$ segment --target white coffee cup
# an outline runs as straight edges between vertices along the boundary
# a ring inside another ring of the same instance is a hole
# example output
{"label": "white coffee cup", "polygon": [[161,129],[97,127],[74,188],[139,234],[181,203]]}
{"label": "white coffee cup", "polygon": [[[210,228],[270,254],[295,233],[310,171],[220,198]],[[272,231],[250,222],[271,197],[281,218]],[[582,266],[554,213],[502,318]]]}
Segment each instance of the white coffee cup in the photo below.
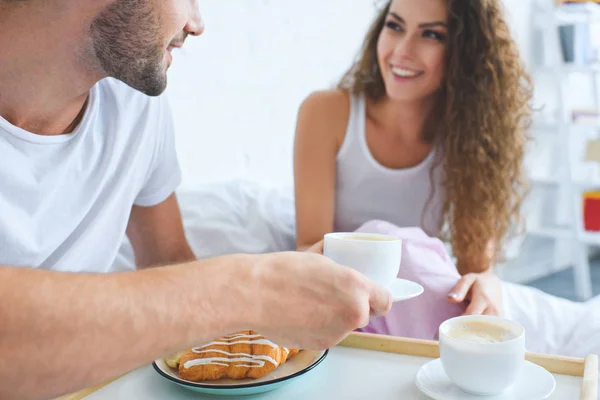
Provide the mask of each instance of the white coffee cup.
{"label": "white coffee cup", "polygon": [[[444,370],[451,381],[463,391],[473,395],[492,396],[500,394],[513,385],[521,372],[525,358],[525,330],[520,324],[500,317],[488,316],[463,316],[450,319],[441,324],[439,328],[439,341],[440,357]],[[475,336],[471,335],[475,331]]]}
{"label": "white coffee cup", "polygon": [[402,251],[402,240],[396,237],[382,234],[356,233],[331,233],[324,236],[324,255],[339,264],[357,270],[373,281],[385,287],[389,286],[397,277],[400,267]]}

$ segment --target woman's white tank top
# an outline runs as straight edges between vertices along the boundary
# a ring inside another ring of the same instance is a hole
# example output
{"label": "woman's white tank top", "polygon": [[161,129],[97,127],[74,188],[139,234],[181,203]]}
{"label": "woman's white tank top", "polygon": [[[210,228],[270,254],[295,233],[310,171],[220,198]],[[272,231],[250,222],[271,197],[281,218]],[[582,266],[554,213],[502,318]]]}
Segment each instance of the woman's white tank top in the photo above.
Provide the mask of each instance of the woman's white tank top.
{"label": "woman's white tank top", "polygon": [[[366,137],[366,100],[364,95],[351,94],[349,119],[345,138],[337,156],[335,217],[334,222],[334,231],[343,232],[354,231],[367,221],[376,219],[390,222],[401,227],[420,227],[428,234],[432,236],[438,235],[442,222],[441,214],[443,203],[443,190],[441,186],[441,166],[437,167],[433,175],[433,187],[430,177],[430,171],[434,163],[436,151],[432,151],[421,163],[413,167],[404,169],[390,169],[377,162],[368,148]],[[432,187],[436,188],[431,197]]]}

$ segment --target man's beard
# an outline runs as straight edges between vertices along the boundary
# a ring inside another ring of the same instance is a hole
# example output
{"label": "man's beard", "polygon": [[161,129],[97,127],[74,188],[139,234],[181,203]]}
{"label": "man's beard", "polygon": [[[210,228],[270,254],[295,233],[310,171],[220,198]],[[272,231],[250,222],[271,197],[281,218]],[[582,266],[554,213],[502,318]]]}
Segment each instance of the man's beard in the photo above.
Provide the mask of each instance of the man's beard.
{"label": "man's beard", "polygon": [[166,67],[163,62],[165,48],[161,47],[164,41],[160,34],[160,19],[153,10],[148,0],[118,0],[103,11],[92,23],[90,34],[92,38],[95,55],[103,71],[109,76],[122,81],[132,87],[150,96],[157,96],[165,91],[167,84],[167,78]]}

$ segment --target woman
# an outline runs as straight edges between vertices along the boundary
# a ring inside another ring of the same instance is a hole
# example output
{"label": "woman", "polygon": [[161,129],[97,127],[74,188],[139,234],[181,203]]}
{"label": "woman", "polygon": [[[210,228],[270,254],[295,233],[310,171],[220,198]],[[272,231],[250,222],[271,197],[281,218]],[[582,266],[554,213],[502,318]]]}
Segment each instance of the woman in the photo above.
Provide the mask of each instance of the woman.
{"label": "woman", "polygon": [[492,266],[501,256],[503,241],[519,223],[519,209],[524,193],[522,163],[526,139],[524,133],[530,118],[531,82],[521,63],[517,47],[504,20],[500,0],[392,0],[383,8],[370,29],[358,60],[345,75],[335,90],[314,93],[305,100],[299,112],[295,146],[295,170],[298,249],[303,249],[319,241],[327,231],[353,231],[371,219],[385,220],[402,227],[418,226],[431,236],[439,236],[451,242],[458,272],[463,276],[448,297],[449,301],[457,304],[469,299],[467,314],[498,314],[501,307],[500,282],[492,272]]}

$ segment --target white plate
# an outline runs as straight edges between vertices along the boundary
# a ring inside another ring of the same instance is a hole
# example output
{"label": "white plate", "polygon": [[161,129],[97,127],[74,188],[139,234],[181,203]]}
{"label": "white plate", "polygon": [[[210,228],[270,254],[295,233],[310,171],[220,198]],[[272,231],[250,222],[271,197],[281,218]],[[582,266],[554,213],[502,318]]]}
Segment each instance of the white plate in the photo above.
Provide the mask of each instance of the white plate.
{"label": "white plate", "polygon": [[398,278],[397,278],[386,288],[391,292],[392,296],[394,302],[404,301],[419,296],[424,292],[424,288],[420,285],[414,282]]}
{"label": "white plate", "polygon": [[320,364],[327,356],[329,350],[321,351],[313,351],[303,350],[272,372],[261,378],[255,379],[250,378],[239,380],[223,379],[215,381],[195,382],[185,380],[181,378],[177,370],[170,368],[163,359],[156,360],[153,364],[154,369],[164,378],[189,390],[202,393],[223,396],[241,396],[262,393],[277,389],[299,378]]}
{"label": "white plate", "polygon": [[541,400],[546,399],[554,392],[556,385],[553,375],[543,368],[526,360],[522,371],[514,385],[502,394],[494,396],[479,396],[466,393],[461,390],[453,383],[449,379],[444,370],[440,359],[438,358],[422,366],[415,377],[415,382],[418,388],[425,394],[435,400]]}

